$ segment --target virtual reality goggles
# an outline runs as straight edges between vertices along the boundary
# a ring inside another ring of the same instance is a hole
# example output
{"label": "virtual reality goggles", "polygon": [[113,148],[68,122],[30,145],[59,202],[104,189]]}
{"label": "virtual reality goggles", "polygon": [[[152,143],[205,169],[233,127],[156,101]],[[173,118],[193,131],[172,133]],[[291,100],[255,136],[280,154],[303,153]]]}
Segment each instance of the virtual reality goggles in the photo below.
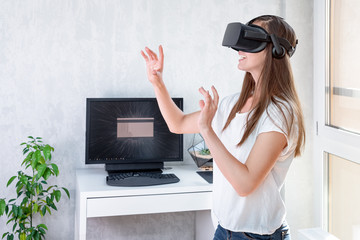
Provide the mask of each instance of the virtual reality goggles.
{"label": "virtual reality goggles", "polygon": [[[254,53],[264,50],[268,43],[272,43],[273,45],[272,53],[275,58],[280,58],[284,57],[287,52],[291,58],[296,49],[296,45],[294,47],[290,44],[288,40],[278,37],[274,34],[268,34],[266,30],[259,26],[252,24],[246,25],[236,22],[228,24],[223,39],[222,46],[229,47],[237,51],[240,51]],[[296,39],[296,44],[299,42]]]}

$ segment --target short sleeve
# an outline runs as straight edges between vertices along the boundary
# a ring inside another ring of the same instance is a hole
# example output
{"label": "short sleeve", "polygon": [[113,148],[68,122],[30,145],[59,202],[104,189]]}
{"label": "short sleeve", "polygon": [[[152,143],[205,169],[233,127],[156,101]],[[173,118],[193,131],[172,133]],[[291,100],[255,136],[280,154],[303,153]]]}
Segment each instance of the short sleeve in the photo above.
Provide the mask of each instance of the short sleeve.
{"label": "short sleeve", "polygon": [[268,132],[278,132],[283,134],[286,138],[287,142],[287,146],[282,152],[280,156],[281,158],[287,156],[293,152],[295,148],[296,138],[296,133],[295,129],[297,129],[296,123],[294,120],[292,125],[291,120],[293,117],[290,112],[288,108],[284,106],[280,109],[272,103],[263,114],[258,126],[257,135]]}

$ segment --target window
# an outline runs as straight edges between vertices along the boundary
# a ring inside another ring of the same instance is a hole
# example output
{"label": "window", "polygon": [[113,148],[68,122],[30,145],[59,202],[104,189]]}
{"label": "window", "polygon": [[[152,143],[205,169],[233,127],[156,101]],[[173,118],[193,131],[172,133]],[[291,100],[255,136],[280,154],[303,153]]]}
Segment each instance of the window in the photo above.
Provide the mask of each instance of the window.
{"label": "window", "polygon": [[360,33],[356,26],[360,20],[360,16],[357,12],[360,8],[360,1],[356,0],[331,0],[329,8],[329,33],[329,56],[329,91],[327,91],[329,100],[327,102],[328,118],[327,123],[331,126],[355,132],[360,134],[360,83],[359,66],[360,43],[359,45]]}
{"label": "window", "polygon": [[360,1],[354,0],[326,0],[326,1],[314,1],[314,123],[316,130],[314,142],[315,200],[315,220],[318,226],[334,235],[340,239],[360,239],[360,129],[360,70],[358,56],[360,56],[360,44],[357,44],[360,34],[357,27],[360,17],[357,12],[360,8]]}
{"label": "window", "polygon": [[326,159],[327,160],[328,192],[328,231],[334,235],[341,239],[360,239],[360,187],[355,183],[360,183],[360,164],[336,156],[328,153]]}

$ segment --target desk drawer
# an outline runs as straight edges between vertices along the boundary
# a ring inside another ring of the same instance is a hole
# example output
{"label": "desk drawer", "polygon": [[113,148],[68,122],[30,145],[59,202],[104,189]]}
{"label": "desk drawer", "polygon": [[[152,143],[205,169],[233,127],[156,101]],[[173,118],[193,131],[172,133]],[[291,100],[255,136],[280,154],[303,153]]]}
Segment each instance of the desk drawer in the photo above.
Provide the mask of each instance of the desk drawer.
{"label": "desk drawer", "polygon": [[164,194],[116,197],[91,198],[87,199],[87,217],[96,217],[111,216],[128,215],[143,214],[162,213],[171,212],[192,211],[207,210],[211,209],[212,201],[212,192],[196,192],[194,193]]}

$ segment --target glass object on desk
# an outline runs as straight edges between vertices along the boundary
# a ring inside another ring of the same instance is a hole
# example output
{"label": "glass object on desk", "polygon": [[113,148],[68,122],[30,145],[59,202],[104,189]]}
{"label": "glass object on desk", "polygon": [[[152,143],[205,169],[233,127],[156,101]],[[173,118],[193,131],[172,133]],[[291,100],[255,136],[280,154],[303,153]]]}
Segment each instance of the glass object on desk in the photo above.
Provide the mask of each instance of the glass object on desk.
{"label": "glass object on desk", "polygon": [[204,140],[200,134],[194,134],[191,147],[187,148],[190,155],[198,167],[203,169],[204,170],[212,170],[212,167],[213,159],[209,150],[207,146],[206,145]]}

